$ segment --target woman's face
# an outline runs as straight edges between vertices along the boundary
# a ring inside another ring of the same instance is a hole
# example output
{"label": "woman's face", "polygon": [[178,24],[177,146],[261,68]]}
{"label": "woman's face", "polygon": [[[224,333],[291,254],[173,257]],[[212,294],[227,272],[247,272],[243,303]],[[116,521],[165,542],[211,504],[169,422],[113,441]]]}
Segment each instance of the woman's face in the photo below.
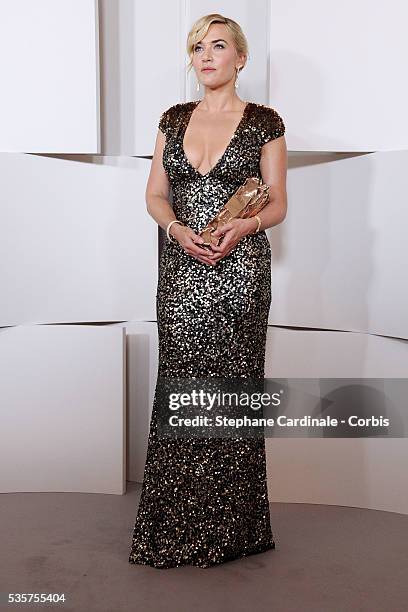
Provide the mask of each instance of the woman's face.
{"label": "woman's face", "polygon": [[[243,66],[244,61],[238,57],[233,41],[229,32],[224,24],[212,24],[209,29],[206,35],[201,41],[197,43],[193,49],[193,66],[196,72],[197,78],[203,85],[211,89],[216,88],[230,81],[235,82],[236,74],[236,67]],[[202,71],[205,67],[212,68],[212,70]]]}

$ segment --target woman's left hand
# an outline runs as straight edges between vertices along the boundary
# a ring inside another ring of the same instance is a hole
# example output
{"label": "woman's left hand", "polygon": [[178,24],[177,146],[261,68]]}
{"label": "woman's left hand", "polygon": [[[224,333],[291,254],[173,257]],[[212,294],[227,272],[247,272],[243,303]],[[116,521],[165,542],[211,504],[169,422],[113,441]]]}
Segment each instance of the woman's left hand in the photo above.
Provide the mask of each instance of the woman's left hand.
{"label": "woman's left hand", "polygon": [[231,252],[242,238],[246,235],[253,232],[257,226],[257,220],[253,218],[244,219],[238,218],[229,222],[213,232],[211,236],[218,237],[224,236],[219,246],[211,245],[211,250],[214,251],[207,256],[216,263]]}

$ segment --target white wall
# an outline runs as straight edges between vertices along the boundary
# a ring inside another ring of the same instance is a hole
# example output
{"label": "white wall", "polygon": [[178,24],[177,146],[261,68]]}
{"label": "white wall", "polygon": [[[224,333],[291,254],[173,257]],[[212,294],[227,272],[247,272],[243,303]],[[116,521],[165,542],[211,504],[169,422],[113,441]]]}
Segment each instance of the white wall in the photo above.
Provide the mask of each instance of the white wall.
{"label": "white wall", "polygon": [[31,326],[17,326],[0,330],[0,394],[1,400],[0,423],[0,488],[1,492],[48,491],[123,494],[126,489],[125,466],[125,335],[122,329],[109,326],[63,325],[35,325]]}
{"label": "white wall", "polygon": [[144,159],[130,159],[129,167],[104,165],[20,154],[3,154],[0,159],[2,181],[1,192],[2,222],[0,226],[0,279],[3,295],[0,305],[0,325],[17,325],[23,323],[60,323],[130,320],[151,320],[155,318],[155,290],[157,282],[157,225],[147,213],[144,193],[150,162]]}
{"label": "white wall", "polygon": [[408,82],[403,76],[407,52],[406,23],[408,16],[408,7],[404,0],[367,0],[335,2],[320,0],[297,1],[271,0],[270,45],[271,63],[271,96],[278,108],[283,109],[288,122],[290,149],[294,151],[374,151],[406,149],[408,144],[408,125],[405,119],[408,100]]}
{"label": "white wall", "polygon": [[335,504],[404,513],[408,515],[407,476],[408,446],[406,436],[408,429],[408,415],[400,388],[392,379],[397,378],[405,379],[408,368],[408,343],[397,338],[380,337],[374,334],[323,330],[278,328],[270,326],[267,337],[265,377],[275,379],[288,379],[287,386],[298,391],[299,399],[289,400],[288,414],[302,417],[306,413],[300,410],[296,415],[296,404],[301,408],[305,392],[333,402],[326,414],[347,415],[351,413],[361,416],[382,415],[390,420],[390,427],[384,429],[384,436],[390,430],[392,438],[341,438],[323,434],[321,438],[308,438],[305,431],[302,437],[288,437],[291,433],[277,427],[275,436],[266,439],[269,500],[296,503]]}
{"label": "white wall", "polygon": [[0,0],[0,63],[1,85],[0,108],[0,151],[8,152],[79,153],[98,153],[100,145],[99,122],[99,53],[97,0]]}
{"label": "white wall", "polygon": [[102,63],[101,67],[103,95],[101,101],[101,114],[103,139],[102,152],[106,155],[148,155],[152,154],[160,114],[167,108],[184,98],[185,82],[183,35],[183,20],[185,5],[184,0],[173,0],[169,3],[162,0],[154,0],[144,3],[133,0],[100,0],[100,22]]}
{"label": "white wall", "polygon": [[377,153],[312,165],[298,157],[296,166],[290,169],[288,184],[288,213],[284,222],[268,231],[272,247],[272,285],[273,301],[269,320],[270,324],[362,332],[408,338],[408,285],[403,282],[405,263],[408,259],[408,247],[405,228],[408,222],[408,209],[406,205],[408,150]]}

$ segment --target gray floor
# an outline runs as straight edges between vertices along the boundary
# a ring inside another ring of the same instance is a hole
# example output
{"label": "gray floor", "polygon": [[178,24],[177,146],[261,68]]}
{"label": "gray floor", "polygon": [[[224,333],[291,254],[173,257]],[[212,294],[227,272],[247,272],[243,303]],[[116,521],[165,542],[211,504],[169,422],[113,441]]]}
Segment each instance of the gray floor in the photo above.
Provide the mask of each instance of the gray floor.
{"label": "gray floor", "polygon": [[[127,610],[149,612],[219,611],[284,612],[343,612],[348,611],[387,612],[406,612],[408,608],[408,516],[346,507],[276,503],[271,504],[271,521],[276,540],[276,549],[206,569],[188,566],[169,569],[158,569],[128,563],[130,539],[140,493],[140,485],[128,482],[128,493],[122,496],[64,493],[34,493],[4,494],[0,496],[1,543],[0,592],[24,592],[65,593],[66,603],[51,608],[79,612],[119,612]],[[31,604],[24,609],[45,609]],[[18,608],[0,606],[2,610]]]}

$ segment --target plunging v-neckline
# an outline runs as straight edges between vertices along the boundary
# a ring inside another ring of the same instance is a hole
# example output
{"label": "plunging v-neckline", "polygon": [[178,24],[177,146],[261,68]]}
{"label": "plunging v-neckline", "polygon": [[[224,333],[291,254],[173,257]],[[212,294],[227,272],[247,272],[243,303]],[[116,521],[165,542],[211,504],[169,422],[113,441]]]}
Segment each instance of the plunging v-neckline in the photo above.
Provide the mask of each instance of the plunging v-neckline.
{"label": "plunging v-neckline", "polygon": [[250,104],[250,102],[247,102],[242,113],[241,119],[235,129],[233,134],[226,147],[223,153],[212,168],[207,172],[203,174],[196,168],[192,164],[188,158],[185,151],[184,146],[184,139],[185,133],[189,124],[193,112],[198,105],[201,100],[197,100],[192,102],[191,109],[188,110],[185,122],[184,128],[181,135],[181,147],[183,155],[188,165],[202,178],[204,178],[211,174],[219,165],[225,157],[243,122]]}

